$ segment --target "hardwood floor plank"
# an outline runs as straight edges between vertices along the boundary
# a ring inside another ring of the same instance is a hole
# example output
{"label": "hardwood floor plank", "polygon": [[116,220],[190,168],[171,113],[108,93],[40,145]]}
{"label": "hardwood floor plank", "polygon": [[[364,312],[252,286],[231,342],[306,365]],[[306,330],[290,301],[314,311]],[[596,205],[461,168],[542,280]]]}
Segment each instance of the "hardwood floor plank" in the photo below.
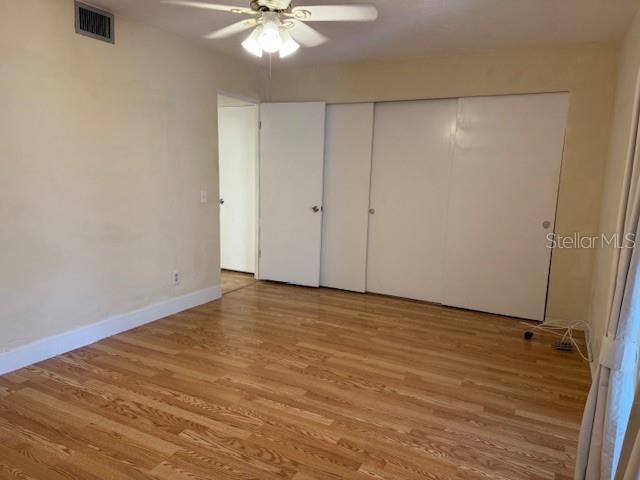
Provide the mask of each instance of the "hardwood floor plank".
{"label": "hardwood floor plank", "polygon": [[521,339],[527,324],[514,319],[375,295],[248,281],[245,275],[242,288],[227,293],[222,300],[192,309],[0,378],[0,477],[41,480],[125,478],[245,480],[547,480],[571,478],[575,458],[579,423],[590,380],[588,366],[575,354],[550,349],[551,337],[537,334],[531,343]]}
{"label": "hardwood floor plank", "polygon": [[227,294],[254,284],[256,282],[254,274],[248,273],[238,272],[227,270],[221,270],[221,286],[223,294]]}

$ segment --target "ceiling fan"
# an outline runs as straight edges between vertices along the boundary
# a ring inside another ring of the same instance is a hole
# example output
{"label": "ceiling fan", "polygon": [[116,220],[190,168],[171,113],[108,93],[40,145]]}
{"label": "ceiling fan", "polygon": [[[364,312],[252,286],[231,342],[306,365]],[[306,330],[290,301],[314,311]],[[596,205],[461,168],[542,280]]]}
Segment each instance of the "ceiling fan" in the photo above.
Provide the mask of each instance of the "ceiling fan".
{"label": "ceiling fan", "polygon": [[375,6],[366,4],[304,6],[291,6],[291,0],[251,0],[249,8],[187,0],[163,0],[162,3],[252,16],[206,35],[207,39],[219,39],[229,37],[253,28],[252,32],[241,45],[254,56],[262,57],[264,51],[270,54],[278,52],[281,58],[287,57],[297,51],[301,46],[312,47],[325,43],[328,39],[322,34],[306,24],[306,22],[357,21],[375,21],[379,15]]}

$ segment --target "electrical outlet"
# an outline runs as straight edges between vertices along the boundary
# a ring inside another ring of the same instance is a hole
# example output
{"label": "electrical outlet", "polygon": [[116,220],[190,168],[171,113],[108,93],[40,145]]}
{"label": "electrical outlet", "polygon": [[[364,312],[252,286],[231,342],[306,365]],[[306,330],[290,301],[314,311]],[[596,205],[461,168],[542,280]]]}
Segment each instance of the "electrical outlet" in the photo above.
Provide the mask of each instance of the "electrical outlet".
{"label": "electrical outlet", "polygon": [[208,203],[208,191],[206,190],[202,190],[200,193],[200,201],[203,205],[204,204]]}
{"label": "electrical outlet", "polygon": [[176,286],[180,284],[180,272],[176,271],[175,270],[172,274],[172,283],[175,287]]}

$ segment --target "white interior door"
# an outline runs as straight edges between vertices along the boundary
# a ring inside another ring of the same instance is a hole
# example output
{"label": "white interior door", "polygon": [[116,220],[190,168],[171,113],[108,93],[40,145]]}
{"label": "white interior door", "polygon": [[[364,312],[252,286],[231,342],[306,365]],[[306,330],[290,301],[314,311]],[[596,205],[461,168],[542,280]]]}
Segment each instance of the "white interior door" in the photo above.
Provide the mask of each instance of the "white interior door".
{"label": "white interior door", "polygon": [[255,273],[256,233],[256,187],[258,106],[230,106],[219,108],[219,153],[220,211],[221,269]]}
{"label": "white interior door", "polygon": [[546,236],[553,231],[568,105],[568,94],[551,94],[466,98],[460,100],[454,153],[449,212],[444,289],[442,304],[542,321],[544,317],[551,252]]}
{"label": "white interior door", "polygon": [[374,107],[371,103],[332,105],[327,106],[325,149],[324,199],[321,266],[321,286],[363,292],[366,287],[366,275],[368,220]]}
{"label": "white interior door", "polygon": [[325,103],[262,103],[260,110],[261,123],[260,144],[260,243],[259,278],[315,287],[319,287],[322,217],[324,145],[325,133]]}
{"label": "white interior door", "polygon": [[376,104],[375,111],[371,189],[371,207],[367,275],[367,291],[439,303],[441,297],[442,269],[443,264],[447,206],[450,176],[452,135],[455,131],[457,100],[435,100],[429,101],[395,102]]}

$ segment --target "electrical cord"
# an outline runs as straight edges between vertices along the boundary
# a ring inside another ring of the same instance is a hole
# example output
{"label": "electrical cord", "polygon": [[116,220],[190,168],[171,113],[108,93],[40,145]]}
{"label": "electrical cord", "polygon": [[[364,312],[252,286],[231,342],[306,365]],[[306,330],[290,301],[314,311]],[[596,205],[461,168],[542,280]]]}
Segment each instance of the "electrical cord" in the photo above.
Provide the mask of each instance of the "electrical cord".
{"label": "electrical cord", "polygon": [[[562,341],[568,341],[574,346],[581,357],[588,362],[592,362],[591,337],[590,326],[587,322],[581,321],[568,322],[559,320],[547,320],[538,325],[532,325],[523,321],[522,325],[527,325],[528,331],[532,332],[539,331],[548,333],[556,336],[561,337]],[[586,351],[583,350],[578,342],[574,337],[574,330],[580,330],[584,332]]]}

